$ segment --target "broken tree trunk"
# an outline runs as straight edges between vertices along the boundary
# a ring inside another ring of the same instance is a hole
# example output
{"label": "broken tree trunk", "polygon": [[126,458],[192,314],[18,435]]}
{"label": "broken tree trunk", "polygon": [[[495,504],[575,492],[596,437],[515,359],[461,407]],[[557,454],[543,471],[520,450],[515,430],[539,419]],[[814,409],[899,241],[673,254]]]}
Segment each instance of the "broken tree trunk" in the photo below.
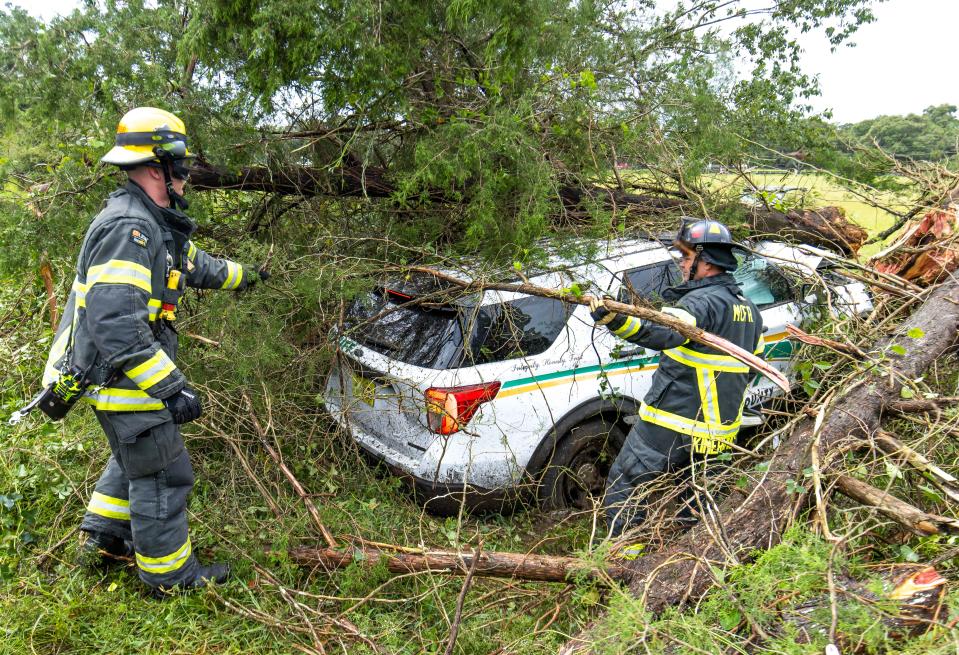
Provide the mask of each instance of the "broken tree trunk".
{"label": "broken tree trunk", "polygon": [[792,210],[785,212],[756,208],[750,210],[751,234],[755,236],[768,235],[773,238],[789,238],[800,243],[818,246],[840,251],[847,256],[854,255],[866,240],[868,233],[864,229],[849,222],[838,207],[829,207],[816,209]]}
{"label": "broken tree trunk", "polygon": [[[197,191],[230,190],[274,193],[286,195],[348,197],[387,198],[395,193],[396,187],[387,168],[367,165],[354,156],[348,155],[338,167],[317,167],[286,165],[270,167],[253,166],[227,171],[200,160],[191,171],[191,188]],[[852,256],[866,239],[866,232],[847,221],[838,207],[782,212],[761,207],[749,207],[749,214],[753,233],[786,236],[803,243],[827,247]],[[617,210],[643,215],[665,212],[680,213],[701,213],[700,205],[678,193],[674,196],[661,194],[636,194],[601,186],[560,185],[556,192],[564,209],[584,215],[586,204],[595,203]],[[452,199],[438,189],[427,194],[430,201],[455,204],[463,202],[461,196]]]}
{"label": "broken tree trunk", "polygon": [[545,582],[565,582],[580,575],[601,582],[613,580],[620,581],[626,577],[626,570],[619,564],[611,564],[604,570],[576,558],[568,557],[513,553],[481,552],[478,557],[473,553],[450,551],[430,551],[412,552],[408,549],[396,551],[366,547],[351,546],[343,549],[309,547],[301,546],[290,551],[291,558],[301,566],[329,569],[344,568],[357,562],[370,568],[384,561],[390,572],[400,574],[431,571],[438,574],[465,575],[472,569],[474,576],[504,578]]}
{"label": "broken tree trunk", "polygon": [[[756,549],[766,549],[776,544],[793,519],[796,508],[809,503],[810,492],[796,493],[796,481],[802,480],[804,469],[809,465],[811,448],[817,448],[818,459],[828,471],[829,453],[846,440],[866,438],[879,424],[882,407],[899,396],[900,380],[917,378],[955,342],[959,328],[959,280],[949,280],[933,291],[916,313],[901,326],[895,335],[876,344],[876,351],[883,352],[894,342],[907,351],[902,357],[888,356],[898,373],[891,376],[887,370],[864,373],[859,382],[843,390],[825,408],[825,418],[817,434],[811,418],[801,420],[775,452],[759,483],[748,492],[734,491],[720,506],[721,531],[705,519],[675,543],[657,552],[625,564],[630,572],[629,589],[635,597],[643,599],[647,610],[658,613],[670,606],[701,597],[713,585],[714,573],[710,567],[725,567],[750,556]],[[601,638],[601,634],[589,634],[569,641],[562,652],[569,653],[588,648],[589,644]],[[920,328],[924,335],[914,340],[904,335],[909,328]]]}
{"label": "broken tree trunk", "polygon": [[874,256],[873,261],[876,271],[891,273],[924,286],[934,284],[959,268],[959,246],[956,241],[959,213],[959,186],[947,194],[940,206],[926,213],[921,219],[909,221],[903,234],[893,245]]}

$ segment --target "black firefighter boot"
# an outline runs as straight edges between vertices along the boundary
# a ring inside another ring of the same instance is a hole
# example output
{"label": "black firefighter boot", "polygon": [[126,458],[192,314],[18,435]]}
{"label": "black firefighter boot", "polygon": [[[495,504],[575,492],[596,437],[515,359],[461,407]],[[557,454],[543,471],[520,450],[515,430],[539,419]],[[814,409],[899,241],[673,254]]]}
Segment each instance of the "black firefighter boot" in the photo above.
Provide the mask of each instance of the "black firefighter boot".
{"label": "black firefighter boot", "polygon": [[81,547],[81,564],[95,568],[105,568],[115,565],[131,562],[134,556],[134,550],[131,542],[110,534],[94,531],[90,531]]}

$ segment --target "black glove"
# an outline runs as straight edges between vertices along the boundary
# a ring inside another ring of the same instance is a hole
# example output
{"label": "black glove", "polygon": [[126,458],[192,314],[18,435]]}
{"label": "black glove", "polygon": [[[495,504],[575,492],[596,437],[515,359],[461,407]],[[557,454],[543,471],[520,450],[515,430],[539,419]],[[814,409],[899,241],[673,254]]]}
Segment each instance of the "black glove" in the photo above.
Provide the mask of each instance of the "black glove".
{"label": "black glove", "polygon": [[163,400],[164,404],[173,417],[174,424],[184,424],[198,419],[202,414],[202,407],[198,393],[190,387],[186,386],[173,395]]}
{"label": "black glove", "polygon": [[262,268],[263,265],[248,265],[244,267],[244,277],[248,280],[248,284],[251,285],[255,284],[260,281],[266,281],[270,276],[270,272]]}

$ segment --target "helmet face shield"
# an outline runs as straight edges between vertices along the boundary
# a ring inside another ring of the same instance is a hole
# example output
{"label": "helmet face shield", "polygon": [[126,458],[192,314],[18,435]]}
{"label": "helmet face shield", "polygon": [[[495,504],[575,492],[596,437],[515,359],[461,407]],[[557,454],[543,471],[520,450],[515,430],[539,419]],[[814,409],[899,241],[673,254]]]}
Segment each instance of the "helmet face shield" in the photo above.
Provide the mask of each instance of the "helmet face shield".
{"label": "helmet face shield", "polygon": [[163,143],[154,148],[158,148],[174,159],[184,159],[187,155],[188,152],[185,140],[176,140]]}
{"label": "helmet face shield", "polygon": [[182,159],[173,162],[171,174],[173,178],[183,181],[188,181],[191,173],[191,167],[185,162],[189,160],[182,160]]}

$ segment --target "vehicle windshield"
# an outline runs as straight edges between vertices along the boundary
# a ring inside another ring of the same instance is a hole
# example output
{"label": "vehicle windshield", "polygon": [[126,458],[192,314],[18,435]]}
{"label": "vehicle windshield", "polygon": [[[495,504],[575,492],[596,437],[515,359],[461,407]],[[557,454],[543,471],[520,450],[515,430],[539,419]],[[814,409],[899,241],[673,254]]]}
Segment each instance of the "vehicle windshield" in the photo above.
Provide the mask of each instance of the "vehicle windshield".
{"label": "vehicle windshield", "polygon": [[764,258],[754,254],[744,256],[737,252],[736,256],[740,266],[732,273],[737,283],[746,297],[761,309],[792,300],[794,295],[789,281],[778,268],[771,264]]}

